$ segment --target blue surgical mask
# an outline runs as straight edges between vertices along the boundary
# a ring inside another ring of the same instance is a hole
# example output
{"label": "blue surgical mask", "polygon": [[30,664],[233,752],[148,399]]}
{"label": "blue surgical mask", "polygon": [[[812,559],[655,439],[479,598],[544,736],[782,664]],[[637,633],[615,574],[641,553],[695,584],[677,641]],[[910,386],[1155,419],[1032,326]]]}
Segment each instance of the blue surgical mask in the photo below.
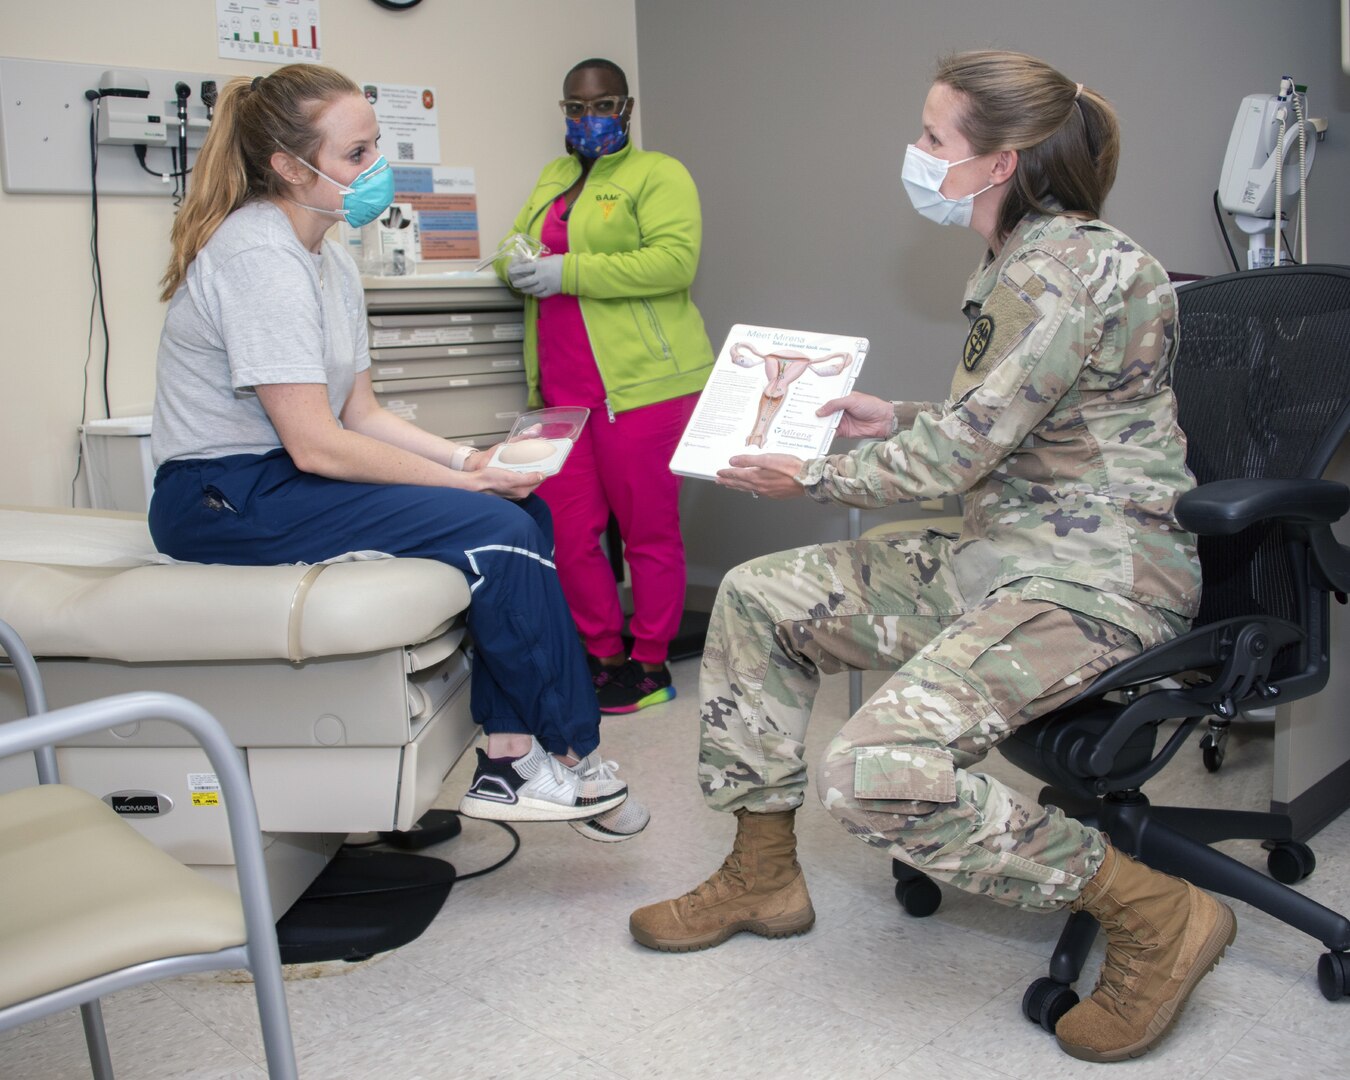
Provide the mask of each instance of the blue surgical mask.
{"label": "blue surgical mask", "polygon": [[343,195],[343,210],[332,210],[296,203],[304,208],[342,218],[351,226],[358,228],[375,220],[392,204],[395,191],[394,177],[387,161],[383,155],[354,179],[349,186],[337,182],[297,155],[291,154],[298,160],[317,175],[338,187]]}
{"label": "blue surgical mask", "polygon": [[933,156],[912,145],[908,145],[902,170],[902,182],[913,205],[920,215],[941,225],[969,226],[971,222],[974,198],[990,188],[992,183],[981,190],[957,199],[952,199],[942,195],[940,190],[949,169],[974,159],[977,155],[951,162]]}
{"label": "blue surgical mask", "polygon": [[587,115],[576,120],[566,119],[567,141],[583,158],[595,159],[622,148],[628,138],[621,116],[601,117]]}

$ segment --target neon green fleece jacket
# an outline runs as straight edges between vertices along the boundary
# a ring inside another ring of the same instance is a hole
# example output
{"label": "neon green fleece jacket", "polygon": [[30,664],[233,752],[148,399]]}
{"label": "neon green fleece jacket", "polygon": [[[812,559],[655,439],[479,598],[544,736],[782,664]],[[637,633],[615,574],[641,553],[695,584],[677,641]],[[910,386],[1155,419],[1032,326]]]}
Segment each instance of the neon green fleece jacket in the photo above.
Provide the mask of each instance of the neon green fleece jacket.
{"label": "neon green fleece jacket", "polygon": [[[562,292],[577,296],[612,414],[702,390],[715,360],[701,316],[689,295],[701,248],[701,213],[696,186],[685,167],[671,156],[635,148],[630,142],[622,150],[597,158],[568,218],[568,246],[563,263]],[[512,229],[539,239],[548,207],[582,174],[579,161],[569,154],[546,165]],[[524,351],[531,407],[540,407],[537,322],[539,299],[524,296],[526,325]],[[506,257],[495,264],[498,276],[506,282]]]}

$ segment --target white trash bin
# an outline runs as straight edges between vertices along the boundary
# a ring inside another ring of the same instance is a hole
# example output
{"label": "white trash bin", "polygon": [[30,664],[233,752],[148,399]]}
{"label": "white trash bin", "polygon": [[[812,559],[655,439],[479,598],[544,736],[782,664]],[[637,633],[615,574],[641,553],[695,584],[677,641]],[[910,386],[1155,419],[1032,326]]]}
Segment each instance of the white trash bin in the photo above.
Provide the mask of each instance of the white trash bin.
{"label": "white trash bin", "polygon": [[80,429],[80,434],[91,507],[101,509],[146,513],[153,489],[154,470],[150,444],[151,416],[134,416],[87,421]]}

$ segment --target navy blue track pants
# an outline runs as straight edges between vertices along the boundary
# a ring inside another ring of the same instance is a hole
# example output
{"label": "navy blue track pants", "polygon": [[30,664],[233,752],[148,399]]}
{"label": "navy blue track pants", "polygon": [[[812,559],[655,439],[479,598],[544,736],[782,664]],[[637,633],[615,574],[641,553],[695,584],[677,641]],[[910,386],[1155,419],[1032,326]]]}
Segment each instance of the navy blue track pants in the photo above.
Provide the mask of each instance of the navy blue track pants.
{"label": "navy blue track pants", "polygon": [[351,551],[374,550],[397,556],[436,559],[463,571],[472,589],[467,623],[477,649],[471,684],[471,713],[487,733],[533,733],[549,752],[589,754],[598,744],[599,712],[584,653],[554,569],[552,524],[546,504],[534,494],[518,503],[493,495],[448,488],[354,483],[324,478],[299,471],[282,448],[266,454],[166,462],[159,470],[149,513],[150,530],[158,550],[178,560],[245,565],[316,563]]}

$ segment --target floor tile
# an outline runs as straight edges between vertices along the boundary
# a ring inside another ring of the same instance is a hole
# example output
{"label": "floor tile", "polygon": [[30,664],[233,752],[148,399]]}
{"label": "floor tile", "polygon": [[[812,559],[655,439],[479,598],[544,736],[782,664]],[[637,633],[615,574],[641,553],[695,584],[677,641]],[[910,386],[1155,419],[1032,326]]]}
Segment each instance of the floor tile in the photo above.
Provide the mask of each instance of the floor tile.
{"label": "floor tile", "polygon": [[[410,963],[398,950],[353,966],[345,973],[331,974],[321,978],[286,979],[285,987],[294,1043],[298,1049],[337,1038],[365,1019],[400,1007],[444,985],[444,981]],[[255,1060],[263,1060],[261,1032],[253,988],[250,983],[220,982],[198,975],[157,983],[162,991],[230,1043]]]}
{"label": "floor tile", "polygon": [[599,1056],[600,1063],[630,1080],[686,1080],[691,1077],[715,1076],[720,1080],[759,1080],[766,1077],[791,1078],[847,1077],[858,1080],[879,1076],[893,1069],[919,1046],[886,1027],[867,1023],[829,1004],[762,981],[752,974]]}
{"label": "floor tile", "polygon": [[[103,999],[102,1008],[115,1075],[140,1080],[168,1080],[191,1077],[195,1080],[265,1080],[264,1069],[153,985],[124,990]],[[89,1080],[90,1068],[79,1010],[72,1010],[6,1033],[0,1042],[0,1076],[7,1080]]]}
{"label": "floor tile", "polygon": [[[1007,1074],[985,1065],[975,1063],[931,1043],[916,1051],[893,1069],[881,1075],[877,1080],[1007,1080]],[[954,1043],[960,1038],[953,1037]]]}
{"label": "floor tile", "polygon": [[446,1080],[453,1077],[472,1077],[476,1080],[552,1077],[579,1060],[580,1055],[531,1028],[476,1002],[449,986],[348,1028],[341,1035],[307,1047],[298,1054],[300,1075],[307,1080]]}
{"label": "floor tile", "polygon": [[1273,1077],[1296,1075],[1300,1080],[1343,1080],[1350,1068],[1347,1064],[1345,1047],[1307,1037],[1306,1033],[1285,1031],[1263,1025],[1247,1033],[1215,1067],[1213,1075],[1228,1080],[1269,1080]]}

